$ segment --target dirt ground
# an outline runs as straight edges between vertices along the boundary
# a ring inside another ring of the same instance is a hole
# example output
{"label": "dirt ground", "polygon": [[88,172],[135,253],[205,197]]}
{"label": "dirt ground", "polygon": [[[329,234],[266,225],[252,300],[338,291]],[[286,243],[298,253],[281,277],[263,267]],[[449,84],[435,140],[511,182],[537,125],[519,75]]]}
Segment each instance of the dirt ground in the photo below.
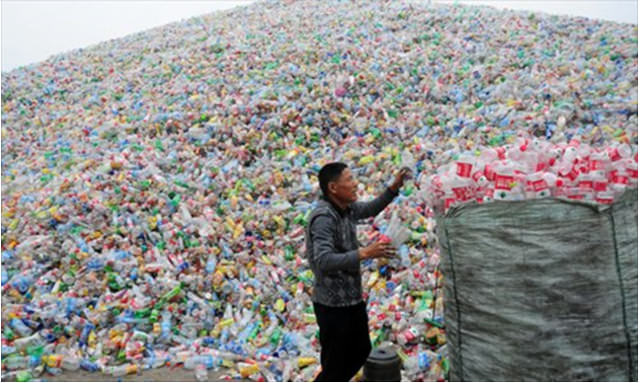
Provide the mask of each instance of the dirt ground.
{"label": "dirt ground", "polygon": [[[104,381],[107,382],[143,382],[164,381],[179,382],[196,381],[194,371],[185,369],[181,366],[174,368],[162,368],[146,370],[136,375],[129,375],[117,378],[101,372],[95,372],[93,373],[82,370],[72,372],[68,371],[56,376],[45,374],[39,377],[42,381],[55,382],[77,382],[81,381],[98,382]],[[208,374],[208,381],[224,381],[221,376],[228,375],[228,370],[221,369],[215,372],[211,369]],[[10,380],[15,381],[15,378]]]}

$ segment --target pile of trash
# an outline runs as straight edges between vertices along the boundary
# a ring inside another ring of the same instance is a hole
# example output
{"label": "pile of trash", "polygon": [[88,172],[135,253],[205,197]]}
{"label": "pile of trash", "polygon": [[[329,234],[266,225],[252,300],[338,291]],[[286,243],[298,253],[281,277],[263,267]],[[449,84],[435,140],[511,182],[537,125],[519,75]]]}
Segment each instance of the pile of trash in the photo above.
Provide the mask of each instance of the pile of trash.
{"label": "pile of trash", "polygon": [[319,369],[318,331],[309,297],[313,276],[302,256],[305,224],[318,196],[317,173],[323,164],[336,160],[347,162],[360,182],[360,199],[375,198],[402,165],[412,167],[414,178],[384,212],[358,230],[363,244],[400,223],[406,227],[397,260],[362,263],[372,340],[375,346],[392,342],[401,352],[405,379],[446,380],[448,365],[434,211],[418,195],[419,183],[458,153],[515,144],[524,136],[556,149],[574,140],[595,149],[637,144],[637,25],[475,7],[424,4],[413,1],[302,1],[267,1],[182,21],[66,53],[2,74],[2,377],[25,381],[67,370],[103,371],[116,377],[162,366],[181,364],[205,381],[209,369],[229,368],[229,379],[310,380]]}

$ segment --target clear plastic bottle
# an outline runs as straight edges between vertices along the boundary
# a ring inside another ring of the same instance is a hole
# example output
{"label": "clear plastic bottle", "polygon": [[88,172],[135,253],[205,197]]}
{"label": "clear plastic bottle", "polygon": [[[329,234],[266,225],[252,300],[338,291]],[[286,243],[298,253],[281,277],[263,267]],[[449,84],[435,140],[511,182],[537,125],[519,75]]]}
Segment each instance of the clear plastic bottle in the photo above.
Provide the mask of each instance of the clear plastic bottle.
{"label": "clear plastic bottle", "polygon": [[63,370],[71,371],[75,371],[79,369],[80,367],[81,361],[78,357],[71,355],[67,354],[65,355],[64,355],[60,365]]}
{"label": "clear plastic bottle", "polygon": [[198,364],[195,369],[195,376],[197,381],[201,382],[208,381],[208,374],[207,367],[203,364]]}
{"label": "clear plastic bottle", "polygon": [[24,369],[29,366],[30,358],[29,356],[22,356],[17,354],[15,355],[11,355],[6,358],[3,362],[3,367],[11,371],[16,370]]}
{"label": "clear plastic bottle", "polygon": [[33,334],[33,330],[29,327],[25,325],[23,321],[20,319],[14,318],[9,321],[9,325],[19,334],[24,337],[25,337],[29,336]]}
{"label": "clear plastic bottle", "polygon": [[33,335],[17,339],[14,342],[14,346],[17,351],[23,351],[30,347],[35,347],[40,346],[45,344],[45,341],[39,333],[34,333]]}
{"label": "clear plastic bottle", "polygon": [[284,365],[282,373],[282,381],[284,382],[288,382],[293,380],[293,378],[292,374],[294,369],[294,365],[293,360],[289,359],[284,361]]}
{"label": "clear plastic bottle", "polygon": [[410,267],[411,265],[411,259],[409,255],[409,250],[408,245],[404,244],[400,246],[400,263],[402,267]]}
{"label": "clear plastic bottle", "polygon": [[114,377],[120,377],[124,376],[138,373],[139,370],[138,365],[132,363],[128,363],[123,365],[117,366],[113,366],[108,369],[108,373]]}
{"label": "clear plastic bottle", "polygon": [[456,176],[451,179],[447,185],[443,187],[452,191],[455,198],[457,202],[466,202],[471,200],[476,197],[475,189],[473,184],[473,180],[470,178]]}
{"label": "clear plastic bottle", "polygon": [[473,173],[473,170],[476,163],[476,159],[472,154],[468,153],[464,153],[460,155],[456,163],[456,176],[464,178],[470,178]]}
{"label": "clear plastic bottle", "polygon": [[607,153],[609,157],[610,161],[615,162],[622,159],[630,158],[633,153],[632,149],[629,145],[620,143],[621,144],[615,144],[607,148]]}
{"label": "clear plastic bottle", "polygon": [[79,367],[84,370],[90,372],[96,372],[101,370],[101,368],[99,364],[95,362],[93,362],[87,359],[83,359],[80,363]]}
{"label": "clear plastic bottle", "polygon": [[155,352],[151,352],[151,355],[143,359],[141,364],[144,369],[154,369],[159,368],[165,365],[167,360],[167,358],[162,356],[163,355],[158,355],[158,353],[154,351]]}
{"label": "clear plastic bottle", "polygon": [[209,254],[205,269],[207,273],[211,274],[215,271],[217,263],[217,260],[215,254],[211,253],[212,254]]}
{"label": "clear plastic bottle", "polygon": [[412,171],[414,171],[414,169],[416,164],[414,156],[412,154],[409,150],[405,148],[402,152],[401,157],[401,163],[400,167],[402,168],[406,168]]}
{"label": "clear plastic bottle", "polygon": [[408,358],[402,363],[404,379],[412,381],[418,378],[417,375],[420,370],[419,368],[418,357],[414,355],[406,357]]}

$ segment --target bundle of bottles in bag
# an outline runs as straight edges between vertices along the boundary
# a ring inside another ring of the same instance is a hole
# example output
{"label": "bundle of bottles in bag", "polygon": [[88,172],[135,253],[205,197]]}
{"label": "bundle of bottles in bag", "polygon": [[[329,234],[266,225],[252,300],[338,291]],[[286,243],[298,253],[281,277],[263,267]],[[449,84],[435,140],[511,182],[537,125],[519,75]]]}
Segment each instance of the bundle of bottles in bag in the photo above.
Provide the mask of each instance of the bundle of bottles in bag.
{"label": "bundle of bottles in bag", "polygon": [[473,203],[483,203],[500,200],[511,201],[556,197],[602,204],[611,204],[629,188],[637,188],[638,176],[638,165],[637,144],[617,143],[602,147],[594,147],[575,138],[569,142],[555,144],[549,141],[531,137],[520,137],[511,144],[494,147],[480,147],[473,151],[451,153],[451,162],[439,167],[436,173],[424,176],[421,182],[422,196],[434,210],[445,212],[455,206]]}

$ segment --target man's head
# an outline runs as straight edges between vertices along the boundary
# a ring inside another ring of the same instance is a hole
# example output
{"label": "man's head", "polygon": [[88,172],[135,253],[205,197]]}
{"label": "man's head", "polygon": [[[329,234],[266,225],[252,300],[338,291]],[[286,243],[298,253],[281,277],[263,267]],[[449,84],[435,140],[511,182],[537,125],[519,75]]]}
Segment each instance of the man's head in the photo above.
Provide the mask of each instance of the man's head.
{"label": "man's head", "polygon": [[319,176],[318,175],[320,187],[325,197],[334,199],[339,203],[346,205],[357,201],[357,187],[358,185],[347,165],[340,162],[328,163],[320,169]]}

